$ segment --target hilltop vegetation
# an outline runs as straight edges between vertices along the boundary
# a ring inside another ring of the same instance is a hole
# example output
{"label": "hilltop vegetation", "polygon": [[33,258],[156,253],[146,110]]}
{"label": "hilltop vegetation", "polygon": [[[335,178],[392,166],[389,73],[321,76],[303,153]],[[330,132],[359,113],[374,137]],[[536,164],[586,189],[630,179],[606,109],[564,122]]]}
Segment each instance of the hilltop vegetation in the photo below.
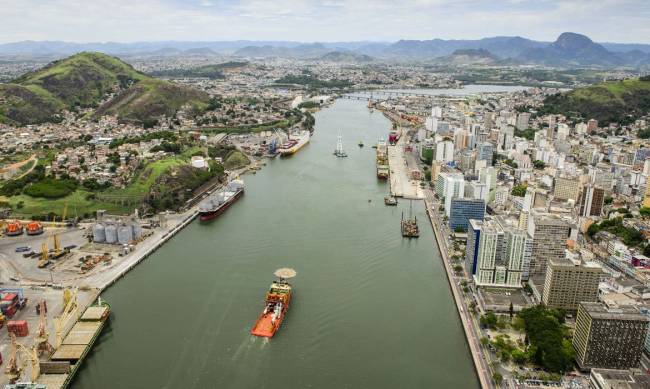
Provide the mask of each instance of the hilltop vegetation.
{"label": "hilltop vegetation", "polygon": [[225,78],[224,71],[226,71],[241,68],[247,65],[247,62],[230,61],[224,63],[200,66],[187,69],[177,69],[163,70],[150,73],[153,76],[162,77],[185,78],[198,78],[221,79]]}
{"label": "hilltop vegetation", "polygon": [[[84,52],[61,60],[55,61],[40,69],[26,74],[7,84],[0,84],[0,122],[15,124],[36,124],[50,121],[56,122],[61,120],[60,113],[65,109],[73,111],[82,108],[98,108],[97,114],[116,113],[121,120],[140,122],[160,115],[173,113],[186,104],[198,107],[208,102],[207,94],[150,77],[137,71],[130,65],[114,57],[99,53]],[[118,93],[116,99],[105,101],[112,93]]]}
{"label": "hilltop vegetation", "polygon": [[586,120],[593,118],[604,124],[615,122],[626,124],[631,122],[636,118],[648,114],[650,110],[650,80],[645,79],[633,79],[618,81],[605,82],[594,85],[547,97],[540,113],[552,113],[563,114],[572,118]]}
{"label": "hilltop vegetation", "polygon": [[96,112],[95,117],[107,114],[116,115],[122,121],[140,123],[146,123],[154,118],[165,115],[171,116],[185,105],[189,106],[192,110],[197,111],[204,109],[207,105],[208,95],[203,92],[157,79],[146,79],[128,88],[100,107]]}

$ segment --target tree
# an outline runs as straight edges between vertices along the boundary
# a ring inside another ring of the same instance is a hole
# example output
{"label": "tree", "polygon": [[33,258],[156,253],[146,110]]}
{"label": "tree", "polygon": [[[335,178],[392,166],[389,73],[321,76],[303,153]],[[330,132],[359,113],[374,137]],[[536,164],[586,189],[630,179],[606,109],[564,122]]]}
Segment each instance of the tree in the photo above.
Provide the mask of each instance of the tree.
{"label": "tree", "polygon": [[513,361],[517,364],[521,365],[526,363],[527,361],[527,357],[525,352],[519,349],[516,349],[512,351],[511,356]]}
{"label": "tree", "polygon": [[498,372],[494,372],[492,375],[492,377],[496,384],[499,385],[501,384],[503,380],[503,376]]}
{"label": "tree", "polygon": [[546,166],[546,165],[543,161],[539,160],[535,160],[534,162],[533,160],[533,165],[535,169],[540,169],[540,170],[545,168]]}
{"label": "tree", "polygon": [[486,337],[481,337],[480,340],[481,345],[485,346],[486,348],[489,343],[489,339]]}
{"label": "tree", "polygon": [[514,309],[513,304],[514,303],[510,302],[509,309],[509,315],[511,320],[512,320],[514,313]]}
{"label": "tree", "polygon": [[527,187],[527,185],[525,184],[519,184],[514,186],[511,192],[511,195],[519,197],[524,197],[526,193]]}
{"label": "tree", "polygon": [[482,316],[481,317],[479,321],[482,326],[492,329],[496,328],[498,323],[498,319],[496,315],[492,312],[488,312],[488,313]]}

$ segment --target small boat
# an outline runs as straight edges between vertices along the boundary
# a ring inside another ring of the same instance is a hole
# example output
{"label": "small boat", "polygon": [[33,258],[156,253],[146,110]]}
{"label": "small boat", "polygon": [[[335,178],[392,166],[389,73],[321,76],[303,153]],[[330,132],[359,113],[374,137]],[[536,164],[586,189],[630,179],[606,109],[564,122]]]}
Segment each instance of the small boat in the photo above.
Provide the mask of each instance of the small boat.
{"label": "small boat", "polygon": [[359,141],[358,146],[360,147],[364,147],[364,145],[363,141]]}
{"label": "small boat", "polygon": [[386,196],[385,195],[384,200],[385,205],[390,206],[396,206],[398,203],[397,199],[393,196]]}
{"label": "small boat", "polygon": [[277,269],[274,274],[278,277],[277,281],[272,282],[269,290],[266,295],[264,309],[255,324],[251,330],[251,334],[255,336],[270,338],[277,332],[288,309],[292,296],[292,286],[285,280],[295,277],[296,271],[289,268]]}

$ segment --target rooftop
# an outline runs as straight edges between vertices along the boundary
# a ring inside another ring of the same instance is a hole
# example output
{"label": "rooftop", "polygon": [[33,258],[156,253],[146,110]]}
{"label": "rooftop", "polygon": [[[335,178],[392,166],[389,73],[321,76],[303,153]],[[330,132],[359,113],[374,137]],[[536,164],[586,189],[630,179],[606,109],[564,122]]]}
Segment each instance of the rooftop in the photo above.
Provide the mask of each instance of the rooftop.
{"label": "rooftop", "polygon": [[638,308],[627,306],[618,306],[616,305],[608,306],[602,303],[581,302],[580,306],[585,309],[588,315],[595,319],[610,320],[619,320],[642,321],[649,321],[646,317],[639,312]]}

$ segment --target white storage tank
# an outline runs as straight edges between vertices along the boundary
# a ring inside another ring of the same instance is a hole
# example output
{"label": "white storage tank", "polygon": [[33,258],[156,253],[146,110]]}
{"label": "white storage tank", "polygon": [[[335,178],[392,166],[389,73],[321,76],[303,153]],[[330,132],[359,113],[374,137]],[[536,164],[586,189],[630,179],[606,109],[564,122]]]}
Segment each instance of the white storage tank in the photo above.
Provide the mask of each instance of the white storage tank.
{"label": "white storage tank", "polygon": [[138,222],[134,222],[132,225],[133,239],[137,239],[141,237],[142,235],[142,229],[139,223]]}
{"label": "white storage tank", "polygon": [[92,234],[93,232],[93,241],[97,243],[101,243],[105,242],[106,239],[105,228],[102,224],[98,223],[96,223],[93,227]]}
{"label": "white storage tank", "polygon": [[133,233],[131,225],[120,225],[122,226],[118,227],[117,232],[118,242],[121,244],[127,244],[133,240]]}
{"label": "white storage tank", "polygon": [[105,227],[105,233],[106,243],[113,244],[117,243],[118,239],[117,228],[114,224],[110,224]]}

